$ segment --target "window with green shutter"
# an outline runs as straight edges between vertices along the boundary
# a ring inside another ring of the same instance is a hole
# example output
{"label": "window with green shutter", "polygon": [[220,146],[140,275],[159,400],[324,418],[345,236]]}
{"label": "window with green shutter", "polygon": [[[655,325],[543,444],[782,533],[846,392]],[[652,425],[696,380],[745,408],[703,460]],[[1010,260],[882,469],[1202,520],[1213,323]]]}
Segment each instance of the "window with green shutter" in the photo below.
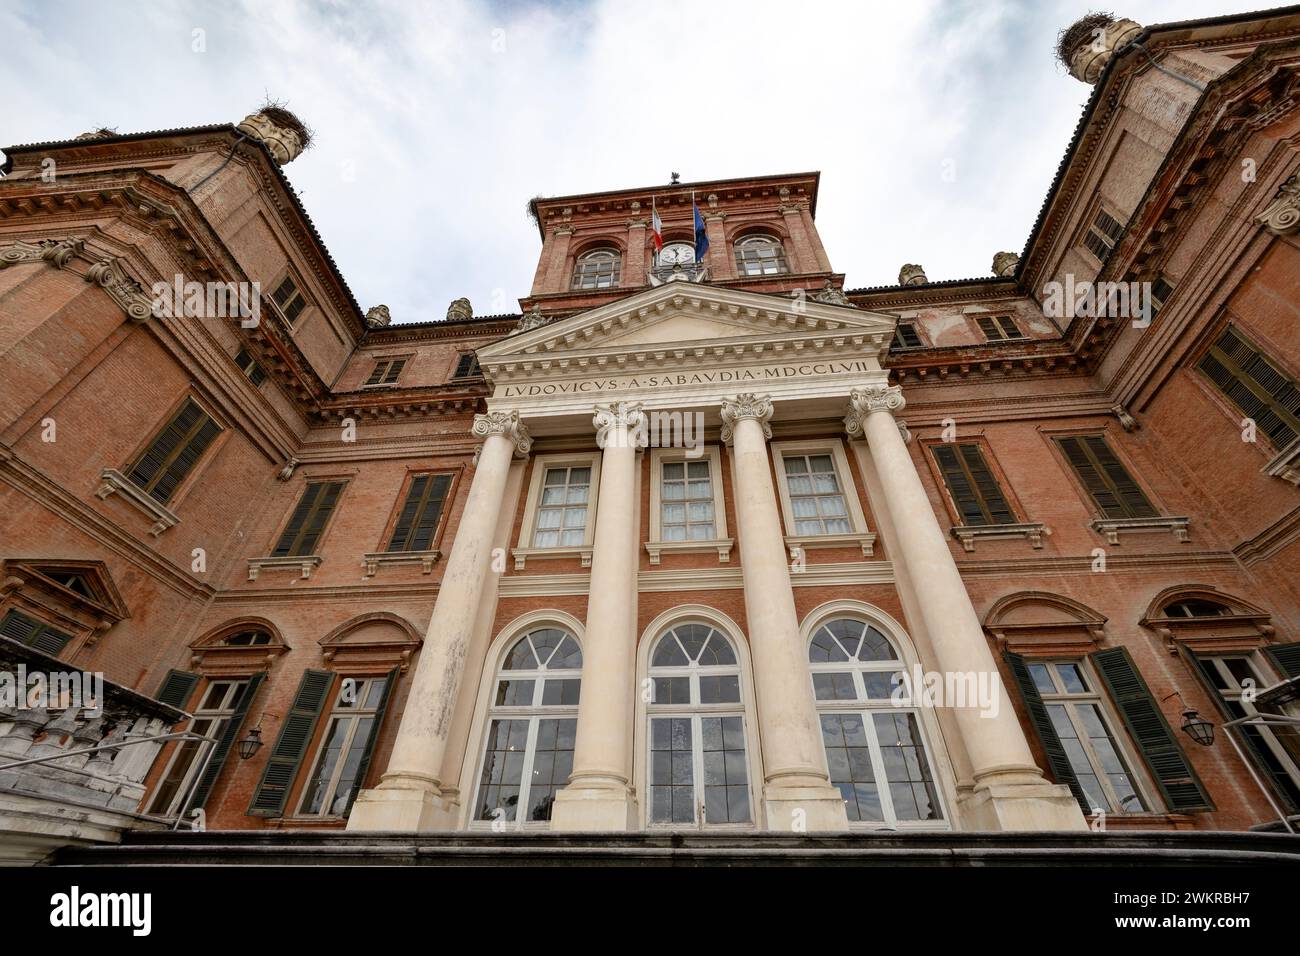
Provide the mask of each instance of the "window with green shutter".
{"label": "window with green shutter", "polygon": [[1089,657],[1107,689],[1113,703],[1123,719],[1131,739],[1138,749],[1164,799],[1167,808],[1173,812],[1213,811],[1214,806],[1126,648],[1116,647],[1093,652]]}
{"label": "window with green shutter", "polygon": [[301,679],[291,707],[285,718],[278,738],[269,756],[260,781],[254,793],[248,809],[248,815],[277,817],[282,815],[292,786],[305,757],[334,681],[334,674],[328,671],[306,670]]}
{"label": "window with green shutter", "polygon": [[1005,652],[1004,657],[1008,664],[1017,687],[1025,704],[1029,718],[1046,756],[1051,774],[1056,783],[1068,786],[1085,815],[1092,813],[1092,807],[1079,782],[1024,657],[1010,652]]}
{"label": "window with green shutter", "polygon": [[292,325],[304,310],[307,303],[305,298],[299,290],[292,276],[288,274],[272,294],[272,300],[288,324]]}
{"label": "window with green shutter", "polygon": [[156,695],[155,699],[162,703],[180,709],[184,708],[200,679],[200,675],[195,673],[176,670],[170,670],[166,676]]}
{"label": "window with green shutter", "polygon": [[936,444],[931,447],[949,493],[960,516],[961,525],[977,526],[1015,523],[1015,516],[985,458],[978,442]]}
{"label": "window with green shutter", "polygon": [[341,495],[345,481],[321,481],[308,483],[272,554],[273,557],[290,556],[305,556],[314,554],[315,550]]}
{"label": "window with green shutter", "polygon": [[1285,448],[1300,435],[1300,384],[1242,337],[1234,326],[1229,325],[1197,364],[1198,370],[1245,416],[1253,420],[1257,429],[1266,435],[1277,449]]}
{"label": "window with green shutter", "polygon": [[180,808],[182,815],[193,809],[204,807],[238,738],[249,709],[266,675],[258,672],[245,683],[234,702],[234,713],[222,723],[215,725],[220,728],[217,733],[218,739],[206,764],[203,769],[193,792],[189,799],[183,802]]}
{"label": "window with green shutter", "polygon": [[451,482],[451,475],[418,475],[413,478],[386,550],[392,552],[426,551],[431,548]]}
{"label": "window with green shutter", "polygon": [[222,429],[195,401],[190,398],[165,427],[159,432],[140,456],[127,470],[127,477],[151,497],[164,505],[170,500],[176,489]]}
{"label": "window with green shutter", "polygon": [[1276,644],[1263,648],[1279,672],[1288,679],[1300,677],[1300,642],[1294,643]]}
{"label": "window with green shutter", "polygon": [[52,657],[57,656],[72,639],[72,636],[21,612],[10,609],[0,621],[0,635],[23,644]]}
{"label": "window with green shutter", "polygon": [[1104,518],[1128,518],[1155,517],[1158,513],[1139,486],[1109,447],[1104,436],[1094,435],[1059,437],[1055,440]]}
{"label": "window with green shutter", "polygon": [[251,355],[247,349],[240,349],[236,356],[235,361],[237,365],[254,386],[258,386],[266,379],[266,373]]}

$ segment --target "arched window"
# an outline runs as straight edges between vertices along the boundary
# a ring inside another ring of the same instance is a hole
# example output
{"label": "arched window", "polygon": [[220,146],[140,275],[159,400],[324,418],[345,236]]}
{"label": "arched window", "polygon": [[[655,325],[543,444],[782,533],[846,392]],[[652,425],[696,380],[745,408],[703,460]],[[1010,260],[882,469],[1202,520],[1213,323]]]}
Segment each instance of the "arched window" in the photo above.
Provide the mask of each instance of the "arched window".
{"label": "arched window", "polygon": [[220,642],[225,646],[231,647],[244,646],[264,646],[270,644],[272,639],[269,633],[259,629],[243,629],[228,635]]}
{"label": "arched window", "polygon": [[519,826],[550,820],[555,793],[565,785],[571,772],[581,683],[582,654],[574,636],[556,628],[541,628],[528,633],[509,649],[492,690],[487,736],[474,813],[475,819],[485,821],[502,820]]}
{"label": "arched window", "polygon": [[603,247],[586,252],[578,257],[574,270],[573,289],[599,289],[612,288],[618,285],[620,274],[621,256],[615,248]]}
{"label": "arched window", "polygon": [[1230,609],[1224,605],[1213,601],[1195,598],[1188,598],[1171,603],[1164,608],[1164,615],[1171,618],[1211,617],[1227,615],[1231,613]]}
{"label": "arched window", "polygon": [[902,661],[892,643],[877,629],[855,619],[836,619],[821,625],[814,634],[809,649],[809,662],[832,783],[841,790],[850,822],[892,825],[944,819],[917,711],[911,705]]}
{"label": "arched window", "polygon": [[649,823],[653,826],[697,827],[752,824],[750,781],[739,667],[734,647],[720,631],[705,624],[678,624],[660,637],[652,650],[650,662],[653,696],[649,709]]}
{"label": "arched window", "polygon": [[738,273],[742,276],[757,276],[783,274],[790,272],[782,244],[776,237],[764,234],[745,236],[735,243],[735,255]]}

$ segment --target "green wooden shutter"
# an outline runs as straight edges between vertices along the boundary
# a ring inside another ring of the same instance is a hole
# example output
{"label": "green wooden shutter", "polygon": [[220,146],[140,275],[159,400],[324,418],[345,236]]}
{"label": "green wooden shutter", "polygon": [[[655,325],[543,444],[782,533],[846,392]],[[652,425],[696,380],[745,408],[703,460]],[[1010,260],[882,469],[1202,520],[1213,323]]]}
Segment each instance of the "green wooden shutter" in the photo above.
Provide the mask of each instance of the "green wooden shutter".
{"label": "green wooden shutter", "polygon": [[972,479],[989,521],[994,524],[1012,523],[1015,518],[991,470],[987,465],[979,445],[974,443],[967,443],[957,446]]}
{"label": "green wooden shutter", "polygon": [[391,384],[396,382],[406,362],[406,358],[400,358],[391,361],[383,378],[384,384]]}
{"label": "green wooden shutter", "polygon": [[167,504],[177,487],[221,430],[196,402],[188,399],[184,406],[158,434],[127,473],[129,479],[160,503]]}
{"label": "green wooden shutter", "polygon": [[1003,656],[1009,665],[1034,728],[1049,763],[1049,768],[1056,783],[1067,785],[1078,802],[1084,814],[1091,814],[1093,810],[1079,783],[1023,656],[1005,651]]}
{"label": "green wooden shutter", "polygon": [[9,610],[0,624],[0,634],[52,657],[56,657],[72,639],[71,635],[56,629],[36,619],[15,610]]}
{"label": "green wooden shutter", "polygon": [[1300,677],[1300,642],[1268,646],[1264,648],[1265,652],[1269,657],[1277,670],[1288,678]]}
{"label": "green wooden shutter", "polygon": [[1093,652],[1089,656],[1106,685],[1112,700],[1122,716],[1131,738],[1139,750],[1170,811],[1187,812],[1214,810],[1214,805],[1184,753],[1126,648],[1116,647]]}
{"label": "green wooden shutter", "polygon": [[173,455],[176,449],[198,422],[203,413],[196,403],[190,399],[157,435],[128,472],[128,477],[142,488],[148,490],[161,470]]}
{"label": "green wooden shutter", "polygon": [[342,815],[347,817],[359,792],[364,786],[374,750],[376,746],[388,705],[398,679],[400,668],[394,668],[387,675],[384,688],[376,710],[368,739],[357,770],[352,789]]}
{"label": "green wooden shutter", "polygon": [[1300,384],[1238,334],[1234,326],[1229,325],[1196,366],[1243,414],[1251,418],[1277,448],[1285,448],[1300,434]]}
{"label": "green wooden shutter", "polygon": [[326,482],[321,484],[321,489],[311,514],[307,519],[300,538],[292,553],[296,555],[310,555],[315,553],[315,549],[336,505],[343,488],[344,482]]}
{"label": "green wooden shutter", "polygon": [[480,374],[476,353],[463,353],[460,357],[453,378],[462,378],[474,376]]}
{"label": "green wooden shutter", "polygon": [[265,678],[264,672],[253,675],[246,685],[236,704],[234,713],[227,721],[218,743],[214,747],[211,757],[189,802],[187,811],[204,806],[222,770],[232,748],[237,740],[250,706]]}
{"label": "green wooden shutter", "polygon": [[334,680],[334,673],[327,671],[307,670],[303,674],[296,694],[247,811],[247,815],[275,817],[283,815],[289,792],[305,756]]}
{"label": "green wooden shutter", "polygon": [[200,678],[199,674],[177,670],[169,671],[155,696],[157,701],[179,709],[184,708]]}
{"label": "green wooden shutter", "polygon": [[988,523],[973,484],[962,467],[955,447],[949,444],[933,445],[932,450],[948,489],[961,516],[962,525],[983,525]]}
{"label": "green wooden shutter", "polygon": [[272,556],[285,556],[290,555],[306,520],[313,508],[317,499],[324,487],[324,483],[308,483],[303,492],[292,514],[289,522],[282,534],[276,547],[273,551]]}
{"label": "green wooden shutter", "polygon": [[158,478],[149,494],[161,503],[170,500],[176,489],[222,429],[213,420],[205,415],[201,423],[169,463]]}
{"label": "green wooden shutter", "polygon": [[1102,435],[1090,435],[1083,439],[1094,459],[1109,481],[1114,493],[1129,517],[1147,517],[1156,515],[1156,511],[1138,485],[1120,461],[1116,458]]}
{"label": "green wooden shutter", "polygon": [[1102,435],[1060,437],[1055,439],[1098,508],[1106,518],[1151,517],[1158,513],[1121,463],[1109,448]]}
{"label": "green wooden shutter", "polygon": [[1005,337],[1011,339],[1023,338],[1024,337],[1014,320],[1010,315],[997,316],[997,320]]}
{"label": "green wooden shutter", "polygon": [[366,386],[372,386],[380,383],[388,367],[388,363],[380,360],[375,366],[365,383]]}

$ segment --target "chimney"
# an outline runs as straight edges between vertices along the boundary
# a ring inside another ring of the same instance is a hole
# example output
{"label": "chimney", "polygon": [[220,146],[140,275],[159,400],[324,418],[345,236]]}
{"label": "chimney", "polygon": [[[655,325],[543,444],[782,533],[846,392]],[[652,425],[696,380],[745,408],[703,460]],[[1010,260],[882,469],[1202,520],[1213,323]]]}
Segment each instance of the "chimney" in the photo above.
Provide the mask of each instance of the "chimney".
{"label": "chimney", "polygon": [[1143,28],[1139,23],[1129,19],[1116,19],[1109,13],[1094,12],[1086,15],[1058,34],[1056,53],[1059,60],[1068,68],[1071,75],[1083,82],[1093,85],[1112,56],[1140,34]]}
{"label": "chimney", "polygon": [[924,285],[929,281],[922,266],[918,264],[904,264],[900,270],[899,277],[899,285],[908,286]]}

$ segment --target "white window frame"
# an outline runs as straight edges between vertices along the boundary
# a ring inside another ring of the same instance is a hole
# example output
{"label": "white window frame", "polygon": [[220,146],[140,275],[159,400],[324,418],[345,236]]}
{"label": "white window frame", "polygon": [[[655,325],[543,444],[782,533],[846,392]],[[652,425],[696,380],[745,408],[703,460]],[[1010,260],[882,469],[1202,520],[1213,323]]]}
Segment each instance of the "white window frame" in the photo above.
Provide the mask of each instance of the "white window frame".
{"label": "white window frame", "polygon": [[[387,683],[387,674],[362,677],[343,676],[333,697],[333,702],[324,722],[324,730],[318,741],[315,754],[300,793],[295,816],[310,819],[342,819],[339,814],[330,813],[328,809],[336,799],[338,786],[347,757],[355,743],[359,726],[365,718],[377,719],[379,702],[386,689],[382,689],[374,707],[364,706],[373,685]],[[313,812],[306,805],[318,767],[325,754],[333,723],[345,721],[352,723],[346,733],[335,765],[325,786],[325,798],[322,802],[322,810]],[[341,697],[350,680],[358,703],[351,706],[342,706]],[[357,779],[353,784],[359,790],[364,784],[364,780]],[[367,734],[374,733],[373,722]]]}
{"label": "white window frame", "polygon": [[[821,615],[809,630],[803,646],[809,672],[809,685],[817,713],[819,735],[822,715],[855,716],[860,718],[866,735],[884,819],[879,821],[848,821],[851,830],[950,830],[952,824],[945,794],[944,780],[932,741],[935,735],[931,733],[921,708],[905,703],[896,704],[890,699],[867,698],[863,673],[871,672],[912,674],[913,670],[890,629],[852,610]],[[898,820],[895,815],[883,756],[873,718],[878,713],[910,715],[915,721],[940,817],[934,820]],[[813,662],[809,659],[812,642],[823,626],[837,620],[852,620],[880,632],[893,650],[894,659],[890,661],[845,661]],[[846,673],[851,673],[855,691],[855,699],[816,699],[814,675],[820,673]]]}
{"label": "white window frame", "polygon": [[[150,815],[172,816],[178,812],[183,802],[190,797],[196,776],[205,765],[210,749],[217,745],[198,741],[180,741],[169,758],[166,769],[159,778],[148,804]],[[204,685],[199,699],[200,704],[208,699],[214,685],[229,684],[218,705],[213,707],[197,706],[185,729],[193,731],[200,722],[206,721],[210,724],[202,731],[203,735],[220,739],[229,721],[233,718],[239,698],[250,681],[247,677],[213,677]],[[194,753],[184,775],[166,808],[155,807],[159,789],[169,777],[176,762],[184,752]],[[186,744],[193,744],[193,751],[187,749]]]}
{"label": "white window frame", "polygon": [[[687,618],[661,629],[650,645],[646,668],[647,680],[652,682],[655,677],[685,677],[689,680],[691,703],[655,704],[652,700],[646,703],[644,719],[645,738],[644,817],[646,829],[655,831],[668,830],[752,830],[756,828],[759,811],[756,800],[753,728],[748,718],[744,662],[735,641],[725,629],[710,621]],[[703,717],[737,717],[741,720],[745,756],[750,818],[748,822],[709,823],[703,810],[704,766],[701,723]],[[691,719],[692,735],[692,786],[695,792],[693,823],[651,821],[651,775],[653,763],[653,719]],[[690,625],[699,625],[717,632],[730,646],[737,663],[730,665],[686,665],[654,667],[653,655],[670,630]],[[700,677],[731,675],[738,677],[739,701],[720,703],[700,703]]]}
{"label": "white window frame", "polygon": [[[1225,663],[1226,659],[1244,660],[1257,681],[1256,691],[1271,687],[1286,679],[1284,675],[1274,675],[1272,666],[1256,652],[1241,651],[1237,652],[1204,652],[1197,655],[1206,665],[1212,665],[1224,681],[1236,689],[1216,688],[1217,693],[1226,701],[1238,704],[1247,715],[1259,714],[1252,701],[1245,699],[1240,681],[1231,672]],[[1287,750],[1276,738],[1274,727],[1267,725],[1255,725],[1269,750],[1282,765],[1296,786],[1300,789],[1300,768]],[[1267,778],[1268,772],[1265,768],[1257,767],[1258,771]],[[1185,618],[1181,620],[1214,620],[1210,618]]]}
{"label": "white window frame", "polygon": [[[770,449],[786,533],[784,540],[788,551],[825,548],[860,546],[864,558],[873,557],[876,535],[869,530],[843,442],[838,439],[810,441],[797,440],[770,442]],[[792,456],[830,454],[841,493],[845,498],[851,532],[844,534],[799,535],[794,533],[795,522],[784,463],[786,453]]]}
{"label": "white window frame", "polygon": [[[692,457],[684,449],[666,448],[651,448],[650,461],[651,476],[650,499],[650,536],[645,546],[651,565],[659,565],[662,553],[700,553],[716,551],[720,563],[728,563],[735,540],[728,535],[725,509],[720,448],[715,445],[705,446],[703,455]],[[670,463],[708,461],[713,501],[715,537],[705,540],[663,541],[662,508],[662,485],[663,465]]]}
{"label": "white window frame", "polygon": [[[1063,705],[1096,778],[1113,807],[1103,812],[1113,816],[1163,812],[1161,803],[1155,796],[1149,782],[1139,769],[1143,764],[1130,749],[1127,732],[1118,732],[1116,727],[1123,727],[1112,712],[1107,697],[1101,690],[1102,684],[1090,662],[1084,658],[1035,658],[1026,659],[1027,668],[1036,665],[1049,665],[1053,683],[1059,689],[1054,693],[1045,692],[1035,684],[1044,706]],[[1133,786],[1143,802],[1143,807],[1127,810],[1122,808],[1081,721],[1076,715],[1072,704],[1082,704],[1095,706]],[[1089,688],[1086,692],[1070,692],[1065,689],[1055,667],[1062,664],[1075,666],[1082,675]]]}
{"label": "white window frame", "polygon": [[[540,618],[520,629],[512,628],[512,637],[503,644],[491,671],[485,671],[486,706],[477,738],[476,761],[466,761],[472,768],[469,791],[472,796],[466,807],[469,830],[499,830],[503,826],[508,830],[550,830],[551,820],[534,821],[521,819],[521,811],[526,808],[540,722],[546,719],[577,719],[579,704],[542,705],[546,678],[585,681],[586,652],[578,636],[571,627]],[[514,821],[480,820],[476,815],[482,783],[483,764],[486,758],[486,747],[494,720],[520,720],[528,722],[524,761],[521,771],[520,797]],[[507,670],[505,666],[510,651],[531,634],[548,629],[561,631],[577,644],[583,655],[583,667],[578,669],[552,670],[547,668]],[[534,680],[533,702],[527,705],[499,705],[494,702],[499,680]]]}
{"label": "white window frame", "polygon": [[[597,506],[599,496],[601,452],[538,455],[533,457],[533,469],[527,494],[525,509],[519,536],[512,553],[516,570],[524,570],[528,558],[541,559],[579,557],[583,568],[591,567]],[[532,546],[545,473],[549,468],[591,468],[591,476],[586,524],[583,545],[540,548]]]}

